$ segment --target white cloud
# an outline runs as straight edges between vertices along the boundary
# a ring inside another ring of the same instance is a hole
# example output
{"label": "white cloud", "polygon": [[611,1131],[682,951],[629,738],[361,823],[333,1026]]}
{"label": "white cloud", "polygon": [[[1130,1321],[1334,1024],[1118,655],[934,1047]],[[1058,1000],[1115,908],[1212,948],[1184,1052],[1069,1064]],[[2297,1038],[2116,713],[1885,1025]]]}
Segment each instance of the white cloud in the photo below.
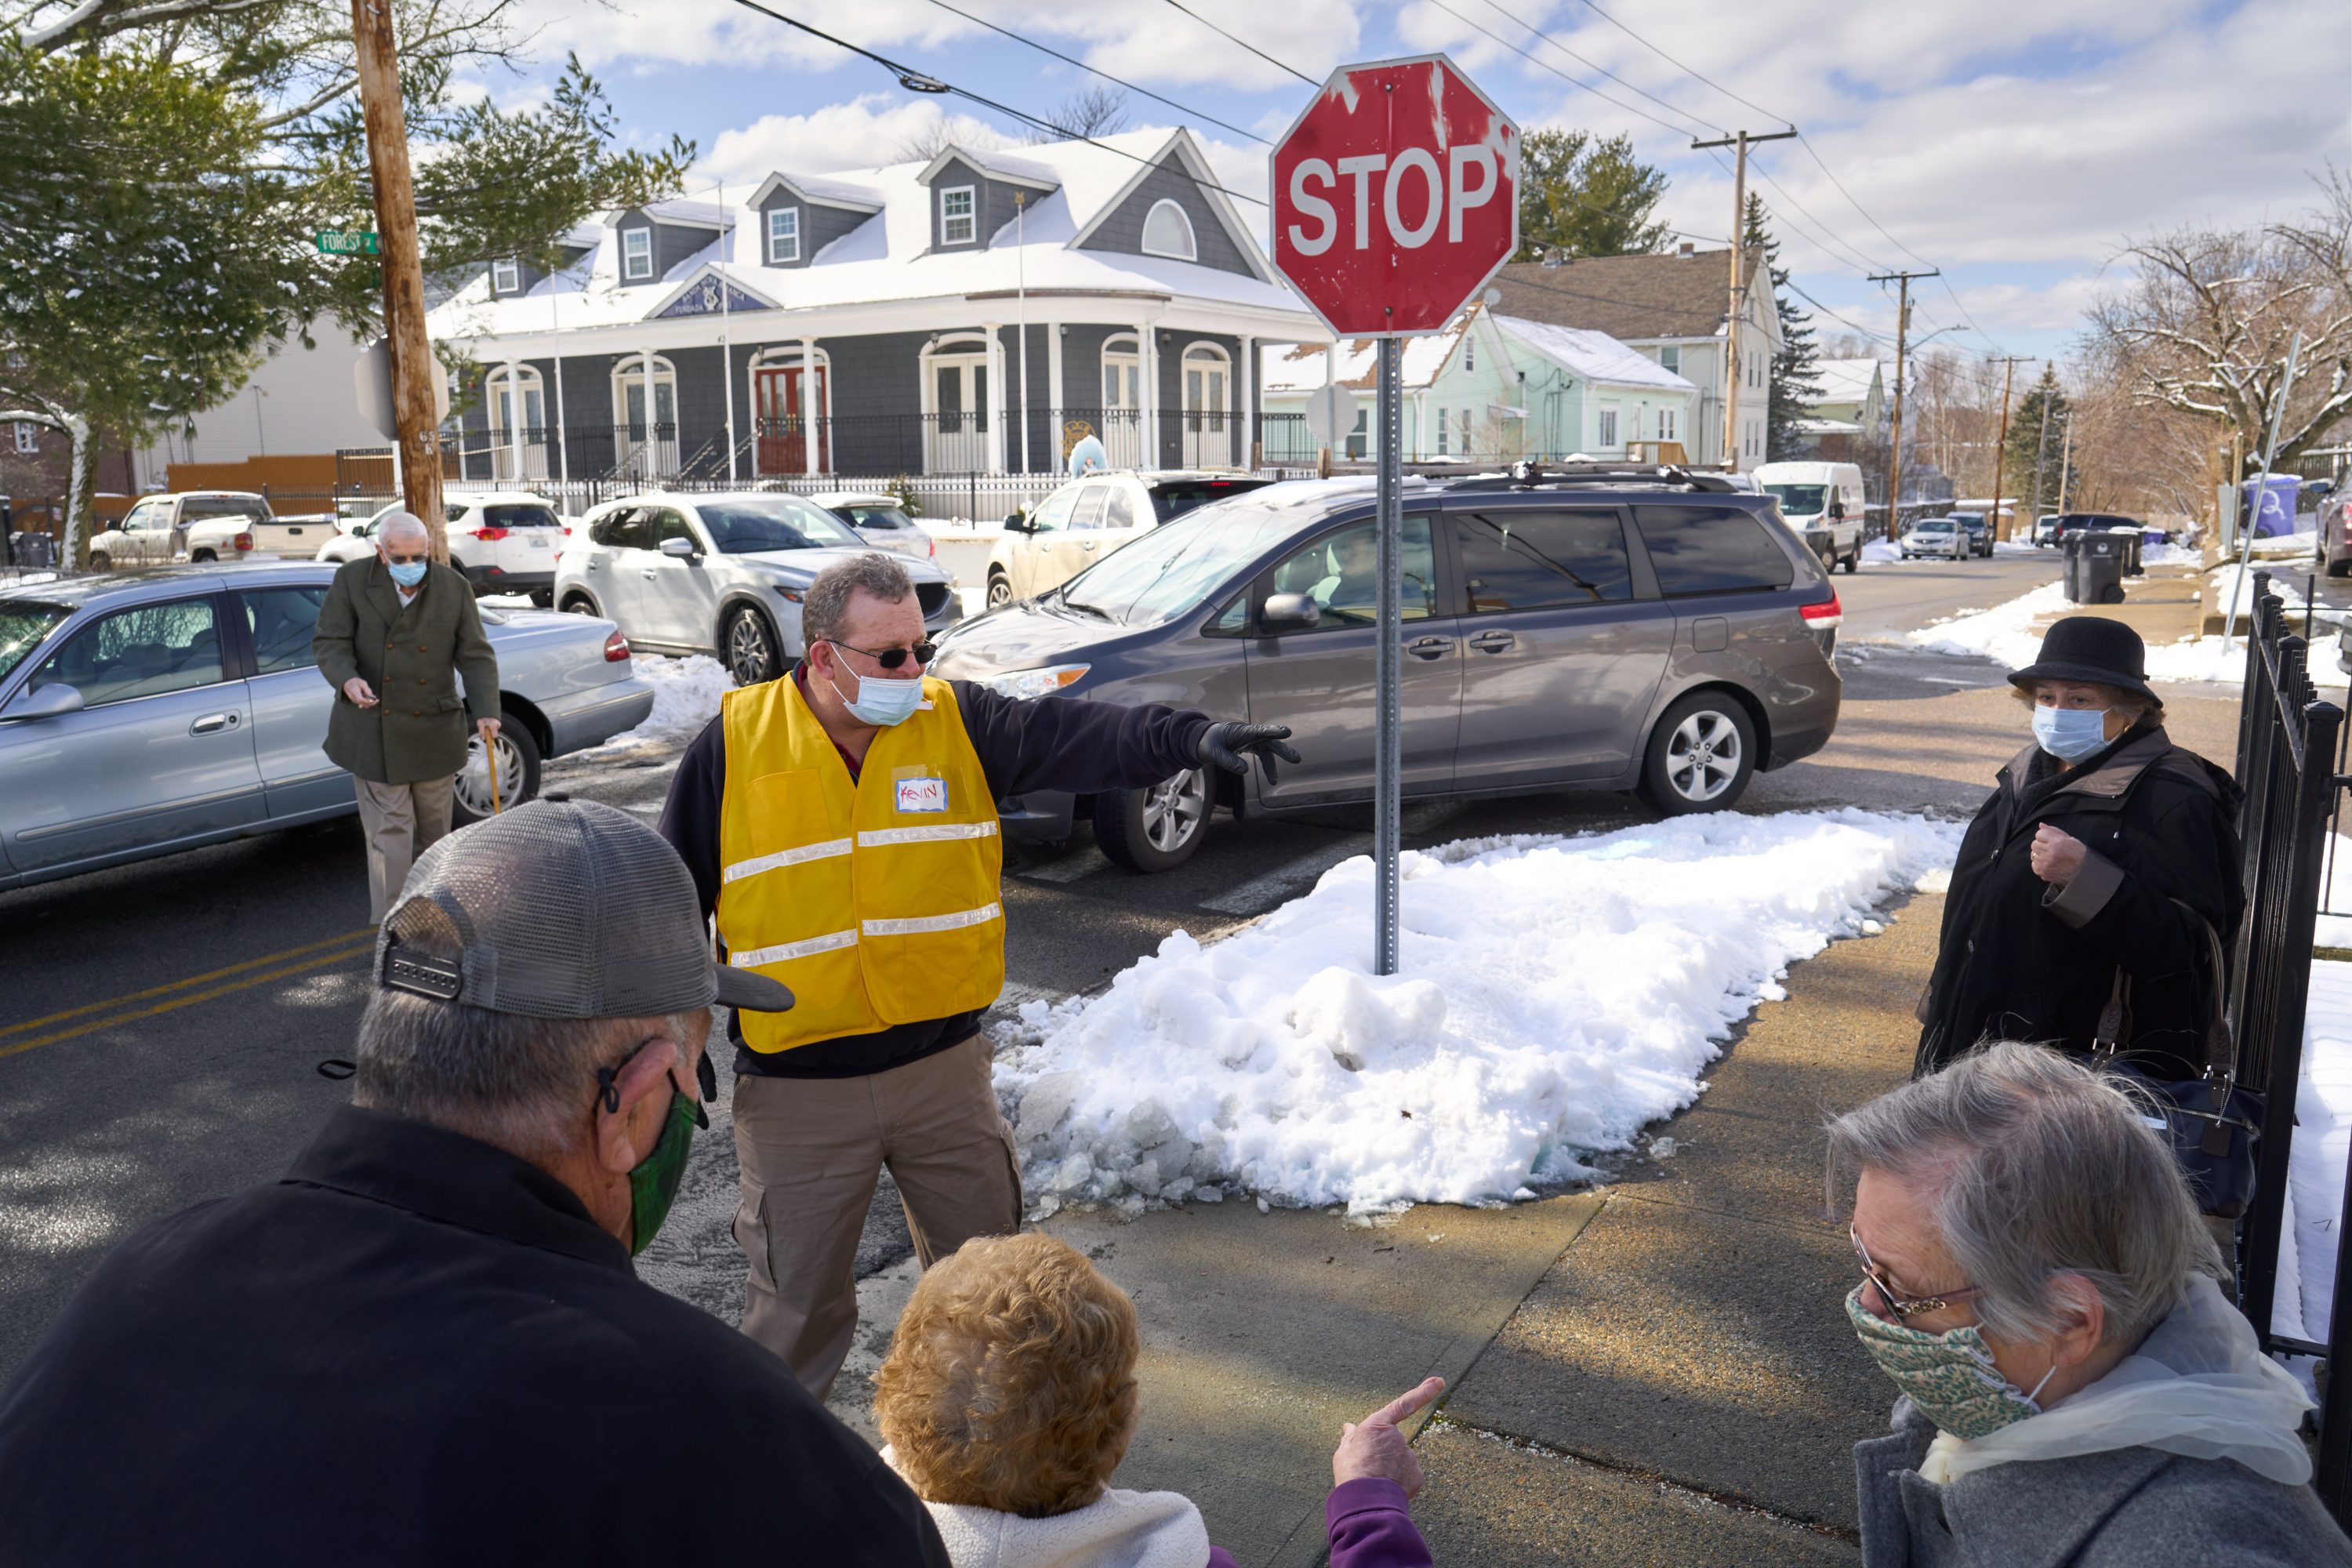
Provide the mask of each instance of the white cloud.
{"label": "white cloud", "polygon": [[899,162],[902,149],[932,137],[943,121],[955,139],[977,149],[1002,146],[1006,140],[1001,132],[969,115],[947,113],[933,98],[898,100],[886,94],[870,94],[817,109],[806,114],[764,116],[748,127],[722,132],[698,167],[697,178],[754,182],[777,170],[815,174]]}

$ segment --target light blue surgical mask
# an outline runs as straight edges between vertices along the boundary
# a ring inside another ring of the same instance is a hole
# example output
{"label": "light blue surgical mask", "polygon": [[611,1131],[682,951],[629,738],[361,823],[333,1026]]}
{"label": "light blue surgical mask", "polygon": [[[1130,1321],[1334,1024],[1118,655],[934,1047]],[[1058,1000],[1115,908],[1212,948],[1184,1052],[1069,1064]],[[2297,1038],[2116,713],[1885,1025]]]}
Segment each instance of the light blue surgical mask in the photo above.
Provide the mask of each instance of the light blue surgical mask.
{"label": "light blue surgical mask", "polygon": [[860,676],[858,696],[855,700],[841,692],[838,683],[827,679],[851,715],[863,723],[878,727],[892,727],[911,717],[922,701],[922,682],[920,678],[898,680]]}
{"label": "light blue surgical mask", "polygon": [[405,563],[388,563],[388,570],[394,582],[404,588],[415,587],[423,580],[426,573],[428,563],[421,561]]}
{"label": "light blue surgical mask", "polygon": [[2069,763],[2080,762],[2105,748],[2108,742],[2105,727],[2108,710],[2075,710],[2037,705],[2033,710],[2032,725],[2037,742],[2043,751]]}

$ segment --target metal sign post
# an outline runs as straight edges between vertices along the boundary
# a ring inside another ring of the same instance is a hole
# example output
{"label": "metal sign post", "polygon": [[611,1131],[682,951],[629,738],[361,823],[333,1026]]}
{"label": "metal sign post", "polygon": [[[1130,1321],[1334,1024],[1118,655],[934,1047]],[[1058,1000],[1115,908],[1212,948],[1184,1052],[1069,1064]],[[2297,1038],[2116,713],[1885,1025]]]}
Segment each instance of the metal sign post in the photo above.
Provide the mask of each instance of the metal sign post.
{"label": "metal sign post", "polygon": [[1379,342],[1376,418],[1379,447],[1377,462],[1377,597],[1375,847],[1376,891],[1374,973],[1393,975],[1399,963],[1402,736],[1401,706],[1402,453],[1401,381],[1402,339],[1391,336]]}

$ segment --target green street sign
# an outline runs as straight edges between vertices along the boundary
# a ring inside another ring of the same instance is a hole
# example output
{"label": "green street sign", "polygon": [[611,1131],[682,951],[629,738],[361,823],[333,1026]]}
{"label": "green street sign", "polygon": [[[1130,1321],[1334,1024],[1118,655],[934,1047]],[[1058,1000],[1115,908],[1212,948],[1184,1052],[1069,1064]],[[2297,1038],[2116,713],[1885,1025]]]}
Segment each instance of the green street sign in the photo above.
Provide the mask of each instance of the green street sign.
{"label": "green street sign", "polygon": [[319,231],[313,236],[317,249],[324,255],[343,255],[377,256],[382,254],[380,237],[377,233],[365,231]]}

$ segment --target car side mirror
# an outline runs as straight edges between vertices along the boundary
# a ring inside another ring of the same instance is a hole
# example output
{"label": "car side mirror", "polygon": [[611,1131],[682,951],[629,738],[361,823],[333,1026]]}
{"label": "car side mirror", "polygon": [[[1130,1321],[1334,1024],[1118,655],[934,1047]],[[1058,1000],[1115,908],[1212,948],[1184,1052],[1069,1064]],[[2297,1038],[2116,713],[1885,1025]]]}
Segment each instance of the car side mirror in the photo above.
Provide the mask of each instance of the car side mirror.
{"label": "car side mirror", "polygon": [[671,559],[688,560],[698,559],[702,553],[693,540],[673,536],[663,540],[658,548],[661,554]]}
{"label": "car side mirror", "polygon": [[1016,510],[1006,517],[1003,525],[1007,531],[1028,533],[1034,531],[1034,526],[1024,512]]}
{"label": "car side mirror", "polygon": [[84,710],[86,700],[77,687],[62,682],[52,682],[23,694],[12,703],[4,717],[8,720],[36,720],[61,716]]}
{"label": "car side mirror", "polygon": [[1260,626],[1262,632],[1268,634],[1311,629],[1320,622],[1320,608],[1310,595],[1297,593],[1270,595],[1261,605]]}

